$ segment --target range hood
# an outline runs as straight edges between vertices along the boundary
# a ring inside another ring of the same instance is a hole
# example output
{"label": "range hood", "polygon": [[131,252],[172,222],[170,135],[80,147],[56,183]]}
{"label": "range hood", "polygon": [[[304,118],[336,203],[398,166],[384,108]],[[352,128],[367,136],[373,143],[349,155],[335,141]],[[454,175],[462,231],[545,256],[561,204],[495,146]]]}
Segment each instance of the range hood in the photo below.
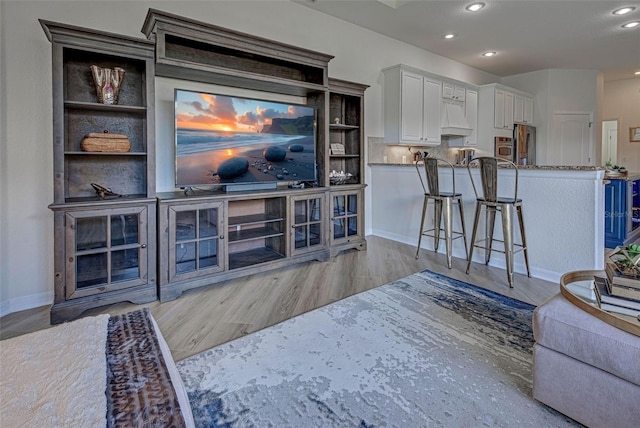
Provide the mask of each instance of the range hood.
{"label": "range hood", "polygon": [[469,136],[473,131],[466,119],[465,116],[462,105],[448,102],[443,102],[442,109],[441,131],[441,135],[446,136]]}

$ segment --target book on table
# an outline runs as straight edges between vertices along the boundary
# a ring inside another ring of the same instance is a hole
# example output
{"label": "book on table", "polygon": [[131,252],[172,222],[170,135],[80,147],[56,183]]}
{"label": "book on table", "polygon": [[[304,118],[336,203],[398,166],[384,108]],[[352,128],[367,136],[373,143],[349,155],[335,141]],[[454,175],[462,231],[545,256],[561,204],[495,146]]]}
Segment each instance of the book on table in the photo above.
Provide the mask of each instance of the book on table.
{"label": "book on table", "polygon": [[638,301],[640,304],[640,289],[614,284],[610,284],[609,294],[611,295]]}
{"label": "book on table", "polygon": [[594,291],[596,296],[596,300],[599,307],[604,310],[631,316],[636,316],[640,315],[640,300],[637,300],[611,294],[609,290],[608,278],[595,276],[594,279]]}
{"label": "book on table", "polygon": [[600,308],[605,311],[628,316],[636,318],[640,317],[640,310],[630,309],[625,307],[603,303]]}
{"label": "book on table", "polygon": [[631,277],[625,276],[619,271],[614,263],[608,262],[605,267],[606,276],[608,280],[611,284],[634,288],[640,291],[640,280]]}

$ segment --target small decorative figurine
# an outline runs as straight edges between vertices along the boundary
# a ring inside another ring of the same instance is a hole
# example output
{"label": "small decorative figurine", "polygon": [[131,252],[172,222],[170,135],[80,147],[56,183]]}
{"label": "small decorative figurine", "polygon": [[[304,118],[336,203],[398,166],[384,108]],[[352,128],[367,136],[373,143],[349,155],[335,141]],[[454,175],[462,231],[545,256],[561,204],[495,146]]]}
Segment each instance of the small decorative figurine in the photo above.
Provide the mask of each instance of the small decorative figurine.
{"label": "small decorative figurine", "polygon": [[99,67],[95,65],[90,66],[97,94],[98,102],[105,104],[117,104],[120,90],[125,73],[125,70],[119,67],[116,67],[112,69]]}
{"label": "small decorative figurine", "polygon": [[91,183],[91,185],[101,199],[105,199],[106,196],[117,197],[122,196],[114,192],[109,188],[100,185],[96,183]]}

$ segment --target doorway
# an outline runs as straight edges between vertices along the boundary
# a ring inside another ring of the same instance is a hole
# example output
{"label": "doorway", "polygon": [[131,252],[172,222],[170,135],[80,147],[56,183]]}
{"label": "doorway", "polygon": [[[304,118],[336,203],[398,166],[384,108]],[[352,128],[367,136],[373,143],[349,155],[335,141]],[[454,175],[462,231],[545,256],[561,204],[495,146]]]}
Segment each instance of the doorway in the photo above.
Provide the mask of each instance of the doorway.
{"label": "doorway", "polygon": [[591,130],[591,121],[592,113],[554,113],[553,118],[553,144],[550,151],[552,154],[551,160],[555,165],[572,166],[585,166],[594,165],[595,161],[595,153],[593,147],[593,140]]}
{"label": "doorway", "polygon": [[612,166],[617,164],[617,149],[618,141],[617,137],[618,123],[618,119],[614,120],[606,120],[602,122],[602,161],[603,165],[610,165]]}

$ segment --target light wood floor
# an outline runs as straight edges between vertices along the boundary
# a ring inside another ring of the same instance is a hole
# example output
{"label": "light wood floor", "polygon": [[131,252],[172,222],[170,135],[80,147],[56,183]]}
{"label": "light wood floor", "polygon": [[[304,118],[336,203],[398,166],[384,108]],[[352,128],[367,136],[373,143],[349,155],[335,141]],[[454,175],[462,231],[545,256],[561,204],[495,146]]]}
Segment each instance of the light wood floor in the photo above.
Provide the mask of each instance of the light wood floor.
{"label": "light wood floor", "polygon": [[[349,250],[326,262],[310,262],[188,291],[174,301],[163,303],[158,301],[145,305],[122,303],[87,311],[83,316],[105,313],[118,314],[142,307],[148,307],[156,320],[176,361],[180,360],[212,347],[285,320],[313,309],[426,269],[474,284],[523,301],[538,305],[559,290],[558,284],[515,274],[513,290],[509,288],[504,270],[473,263],[469,276],[465,274],[466,261],[454,258],[453,269],[447,269],[445,256],[429,250],[421,250],[419,259],[415,260],[415,247],[370,235],[366,251]],[[49,327],[49,305],[0,317],[0,340]]]}

